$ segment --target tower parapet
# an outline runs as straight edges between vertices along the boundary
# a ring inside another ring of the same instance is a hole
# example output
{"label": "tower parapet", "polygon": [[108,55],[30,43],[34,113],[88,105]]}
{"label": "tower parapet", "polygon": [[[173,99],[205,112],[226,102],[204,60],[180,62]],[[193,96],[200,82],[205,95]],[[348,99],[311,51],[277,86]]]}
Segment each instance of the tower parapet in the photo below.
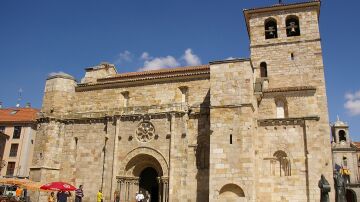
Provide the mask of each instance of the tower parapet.
{"label": "tower parapet", "polygon": [[44,93],[42,112],[49,115],[58,115],[64,113],[68,111],[72,108],[73,100],[75,92],[75,88],[77,84],[75,78],[69,74],[63,73],[55,73],[57,74],[52,74],[47,78]]}

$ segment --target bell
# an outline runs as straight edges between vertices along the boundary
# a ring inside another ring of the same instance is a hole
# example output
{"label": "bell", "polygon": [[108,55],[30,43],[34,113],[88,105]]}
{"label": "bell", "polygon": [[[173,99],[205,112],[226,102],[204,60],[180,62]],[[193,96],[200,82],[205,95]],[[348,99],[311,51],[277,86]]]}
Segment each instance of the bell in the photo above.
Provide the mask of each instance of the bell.
{"label": "bell", "polygon": [[296,25],[295,22],[290,22],[290,26],[291,30],[290,31],[291,33],[295,33],[296,31],[295,27],[296,29]]}
{"label": "bell", "polygon": [[292,33],[295,33],[296,32],[295,27],[292,27],[291,30]]}
{"label": "bell", "polygon": [[268,26],[269,35],[274,35],[274,31],[275,31],[274,27],[270,26],[269,28]]}

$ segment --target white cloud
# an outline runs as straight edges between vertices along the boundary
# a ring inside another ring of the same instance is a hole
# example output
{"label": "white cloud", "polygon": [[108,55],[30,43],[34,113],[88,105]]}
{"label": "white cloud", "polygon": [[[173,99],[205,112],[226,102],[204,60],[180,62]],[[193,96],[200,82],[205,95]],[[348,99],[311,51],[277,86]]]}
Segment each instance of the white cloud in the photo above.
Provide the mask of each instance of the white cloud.
{"label": "white cloud", "polygon": [[353,116],[360,115],[360,90],[354,93],[346,93],[345,96],[346,101],[344,105],[344,107],[348,110],[349,114]]}
{"label": "white cloud", "polygon": [[131,52],[127,50],[123,51],[125,52],[119,53],[119,54],[116,59],[114,63],[117,64],[121,64],[127,62],[132,62],[133,56]]}
{"label": "white cloud", "polygon": [[191,66],[200,65],[201,63],[201,62],[200,58],[196,55],[192,53],[192,49],[188,48],[187,50],[186,48],[184,55],[183,54],[182,58],[186,63],[186,64]]}
{"label": "white cloud", "polygon": [[237,58],[232,57],[229,57],[225,59],[228,60],[232,60]]}
{"label": "white cloud", "polygon": [[168,56],[166,57],[160,57],[145,61],[144,63],[144,67],[139,69],[138,71],[156,70],[166,68],[175,67],[180,65],[180,63],[172,56]]}
{"label": "white cloud", "polygon": [[148,52],[143,52],[140,58],[140,59],[145,60],[151,60],[152,58],[149,54]]}
{"label": "white cloud", "polygon": [[143,68],[138,69],[138,71],[158,70],[159,69],[170,68],[180,66],[188,66],[186,65],[193,66],[202,64],[200,59],[197,55],[193,54],[192,49],[188,48],[181,57],[176,58],[176,57],[170,55],[165,57],[153,57],[147,52],[143,52],[139,58],[139,59],[144,61],[144,63]]}

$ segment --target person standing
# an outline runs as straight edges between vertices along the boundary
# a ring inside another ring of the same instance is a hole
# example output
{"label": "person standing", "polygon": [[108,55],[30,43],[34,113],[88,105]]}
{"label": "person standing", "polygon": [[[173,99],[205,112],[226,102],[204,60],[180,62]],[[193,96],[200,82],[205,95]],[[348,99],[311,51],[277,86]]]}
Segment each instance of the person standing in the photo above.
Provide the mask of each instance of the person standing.
{"label": "person standing", "polygon": [[75,202],[82,202],[82,199],[84,195],[83,192],[83,185],[80,185],[78,189],[75,190]]}
{"label": "person standing", "polygon": [[22,189],[19,187],[18,186],[15,192],[16,198],[19,200],[21,197],[22,193]]}
{"label": "person standing", "polygon": [[51,192],[48,198],[48,202],[55,202],[55,196],[54,192]]}
{"label": "person standing", "polygon": [[145,193],[145,202],[150,202],[151,200],[151,195],[147,190]]}
{"label": "person standing", "polygon": [[67,202],[67,198],[71,196],[71,193],[70,192],[60,191],[59,191],[57,195],[57,201],[60,202]]}
{"label": "person standing", "polygon": [[120,193],[118,189],[116,189],[114,193],[114,202],[120,202]]}
{"label": "person standing", "polygon": [[103,197],[102,190],[99,190],[98,194],[97,192],[97,202],[103,202]]}
{"label": "person standing", "polygon": [[135,198],[137,202],[143,202],[144,198],[145,198],[143,194],[142,195],[142,191],[138,192],[140,193],[136,193],[136,197]]}

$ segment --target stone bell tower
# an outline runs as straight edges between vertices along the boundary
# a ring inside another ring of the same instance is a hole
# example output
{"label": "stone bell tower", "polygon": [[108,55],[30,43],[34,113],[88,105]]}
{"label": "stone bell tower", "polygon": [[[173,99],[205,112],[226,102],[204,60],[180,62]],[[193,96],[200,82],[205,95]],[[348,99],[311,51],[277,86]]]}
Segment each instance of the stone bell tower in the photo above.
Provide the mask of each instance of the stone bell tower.
{"label": "stone bell tower", "polygon": [[346,147],[350,147],[351,140],[350,139],[349,132],[349,128],[348,124],[340,120],[339,117],[338,117],[336,122],[331,126],[333,141],[333,148],[338,148],[342,147],[342,148]]}
{"label": "stone bell tower", "polygon": [[[263,201],[270,197],[272,201],[280,201],[287,200],[292,201],[298,199],[285,196],[282,191],[277,193],[277,189],[283,189],[276,184],[279,183],[283,185],[293,182],[303,189],[303,201],[317,201],[321,198],[317,183],[323,173],[332,186],[332,163],[328,112],[321,43],[319,28],[320,0],[313,0],[305,2],[286,4],[282,3],[271,6],[244,10],[245,19],[250,40],[251,61],[254,69],[254,92],[257,102],[257,108],[255,112],[258,126],[255,138],[255,155],[259,158],[257,162],[259,166],[257,176],[261,176],[255,185],[257,189],[272,187],[272,194],[259,192],[256,194],[257,201]],[[295,195],[300,193],[299,190],[293,190],[288,187],[286,192]],[[281,169],[286,168],[279,176],[271,178],[267,176],[277,176],[278,164]],[[270,183],[265,182],[267,178],[272,179]],[[283,172],[288,177],[282,177]]]}

